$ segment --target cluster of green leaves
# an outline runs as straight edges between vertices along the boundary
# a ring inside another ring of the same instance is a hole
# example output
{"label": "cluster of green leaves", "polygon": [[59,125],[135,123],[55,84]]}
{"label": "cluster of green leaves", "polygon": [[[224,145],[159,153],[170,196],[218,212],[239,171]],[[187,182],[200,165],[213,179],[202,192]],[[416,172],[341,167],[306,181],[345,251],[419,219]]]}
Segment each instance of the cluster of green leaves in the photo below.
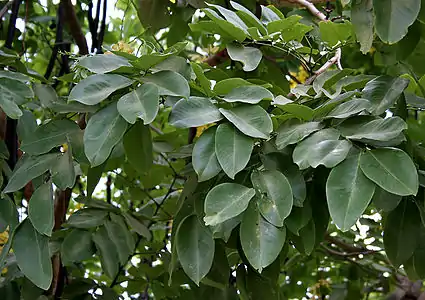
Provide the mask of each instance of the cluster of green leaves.
{"label": "cluster of green leaves", "polygon": [[[20,148],[24,153],[13,170],[9,170],[5,162],[9,155],[3,144],[0,154],[5,179],[0,207],[0,231],[9,230],[9,238],[0,255],[0,267],[8,270],[0,279],[0,292],[11,297],[36,298],[51,286],[53,276],[51,256],[59,255],[71,278],[63,293],[66,299],[117,299],[125,294],[137,298],[143,293],[158,299],[272,299],[301,298],[307,294],[360,299],[364,293],[387,293],[381,287],[402,274],[414,279],[425,279],[423,240],[425,233],[423,195],[424,191],[425,153],[421,110],[425,108],[424,76],[404,46],[412,50],[423,42],[415,30],[422,26],[421,1],[338,1],[335,15],[351,15],[351,21],[319,22],[306,10],[260,6],[261,17],[256,16],[244,1],[202,5],[203,1],[186,1],[187,7],[164,1],[141,0],[138,4],[119,1],[116,6],[126,11],[128,18],[113,21],[114,30],[120,23],[121,35],[130,37],[168,27],[164,40],[145,39],[136,55],[118,51],[76,59],[72,73],[59,77],[52,86],[39,74],[42,64],[37,56],[25,65],[13,51],[0,52],[0,62],[10,68],[0,73],[0,107],[10,118],[17,119]],[[310,73],[331,57],[342,46],[344,70],[329,69],[307,84],[299,84],[290,90],[286,74],[301,67]],[[204,47],[215,43],[231,57],[218,67],[189,60],[192,45]],[[72,193],[71,214],[62,228],[55,228],[54,197],[61,191]],[[101,196],[94,191],[106,173],[113,186],[109,196]],[[19,191],[30,182],[35,190],[26,205],[11,200],[22,196]],[[33,39],[47,19],[31,28],[30,44],[35,49],[38,42]],[[197,127],[206,129],[188,146],[187,134]],[[82,114],[88,123],[84,130],[77,126],[77,114]],[[357,52],[367,53],[372,48],[376,50],[371,64],[369,55],[358,60]],[[106,41],[117,42],[119,29],[104,36]],[[193,23],[188,22],[194,11],[193,7],[204,7]],[[369,227],[366,237],[374,240],[367,243],[359,229],[360,225]],[[141,23],[129,17],[137,10]],[[377,212],[383,220],[374,221],[370,216]],[[52,10],[42,11],[36,4],[32,10],[48,14]],[[170,46],[163,50],[154,50],[156,44]],[[382,61],[391,61],[392,65],[383,66]],[[379,39],[375,41],[373,23]]]}

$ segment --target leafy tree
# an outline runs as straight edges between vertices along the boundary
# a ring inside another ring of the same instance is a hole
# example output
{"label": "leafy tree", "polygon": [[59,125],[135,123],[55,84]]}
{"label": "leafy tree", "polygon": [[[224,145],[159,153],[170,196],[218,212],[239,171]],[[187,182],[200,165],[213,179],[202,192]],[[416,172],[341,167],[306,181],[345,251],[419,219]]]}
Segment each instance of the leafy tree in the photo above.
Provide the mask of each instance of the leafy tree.
{"label": "leafy tree", "polygon": [[[259,1],[144,0],[134,1],[31,1],[14,0],[1,5],[0,90],[0,160],[2,165],[0,211],[0,294],[2,299],[244,299],[423,299],[422,282],[425,278],[425,146],[425,70],[422,57],[425,53],[425,2],[420,0],[281,0]],[[107,18],[112,10],[116,17]]]}

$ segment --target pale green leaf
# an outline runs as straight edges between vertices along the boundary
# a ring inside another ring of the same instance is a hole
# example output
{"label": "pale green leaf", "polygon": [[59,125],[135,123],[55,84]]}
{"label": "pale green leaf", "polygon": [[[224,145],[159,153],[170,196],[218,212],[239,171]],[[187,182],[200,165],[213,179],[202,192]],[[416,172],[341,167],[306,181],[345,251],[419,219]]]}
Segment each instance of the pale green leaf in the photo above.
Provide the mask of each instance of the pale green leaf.
{"label": "pale green leaf", "polygon": [[244,86],[252,85],[251,83],[241,78],[229,78],[222,80],[218,81],[215,85],[213,89],[214,93],[218,94],[219,95],[225,95],[231,92],[233,89]]}
{"label": "pale green leaf", "polygon": [[233,179],[235,175],[246,167],[250,159],[254,144],[254,141],[240,132],[230,124],[226,123],[219,126],[215,135],[215,152],[220,166],[229,177]]}
{"label": "pale green leaf", "polygon": [[165,70],[164,71],[160,71],[150,75],[142,77],[141,80],[146,83],[151,83],[157,86],[159,90],[159,95],[177,96],[181,96],[185,98],[188,98],[190,94],[190,89],[187,80],[183,76],[173,71]]}
{"label": "pale green leaf", "polygon": [[353,25],[357,38],[360,44],[360,49],[363,54],[367,54],[371,49],[374,37],[374,22],[373,7],[372,0],[361,0],[359,1],[353,1],[351,8],[351,21]]}
{"label": "pale green leaf", "polygon": [[97,55],[85,57],[79,60],[78,65],[83,67],[94,73],[101,74],[111,72],[120,68],[121,67],[131,67],[131,65],[126,58],[117,55],[111,54],[99,54]]}
{"label": "pale green leaf", "polygon": [[216,126],[208,129],[204,132],[202,134],[196,142],[192,154],[192,161],[193,167],[198,176],[198,181],[200,182],[208,180],[214,177],[221,171],[221,167],[217,158],[215,150],[216,138]]}
{"label": "pale green leaf", "polygon": [[320,34],[323,41],[328,42],[329,46],[333,47],[339,43],[342,43],[346,41],[351,37],[352,33],[352,24],[349,22],[339,23],[323,21],[319,23]]}
{"label": "pale green leaf", "polygon": [[347,156],[352,146],[350,142],[346,140],[326,140],[320,142],[313,147],[310,151],[308,158],[309,165],[316,169],[319,165],[323,165],[328,168],[333,168],[344,160]]}
{"label": "pale green leaf", "polygon": [[231,92],[224,96],[223,99],[227,102],[240,102],[245,103],[256,104],[265,99],[267,100],[271,100],[274,98],[272,93],[268,90],[260,86],[251,85],[249,86],[242,86],[234,88]]}
{"label": "pale green leaf", "polygon": [[255,190],[235,183],[223,183],[212,188],[207,195],[205,201],[205,206],[204,208],[206,216],[204,218],[206,225],[212,226],[217,225],[240,214],[247,208],[250,201],[255,196]]}
{"label": "pale green leaf", "polygon": [[242,45],[236,44],[228,44],[226,48],[230,57],[232,60],[241,62],[243,65],[243,70],[246,72],[250,72],[255,70],[258,66],[261,61],[262,57],[262,52],[258,48],[250,47],[246,47]]}

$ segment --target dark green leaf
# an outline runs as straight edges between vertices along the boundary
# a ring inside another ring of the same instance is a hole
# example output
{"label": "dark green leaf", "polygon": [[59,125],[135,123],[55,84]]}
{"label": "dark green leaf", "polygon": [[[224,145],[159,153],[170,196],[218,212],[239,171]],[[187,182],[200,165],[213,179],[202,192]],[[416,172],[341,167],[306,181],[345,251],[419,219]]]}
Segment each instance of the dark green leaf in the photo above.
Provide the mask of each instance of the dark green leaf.
{"label": "dark green leaf", "polygon": [[160,71],[150,75],[141,78],[142,82],[151,83],[157,86],[159,90],[159,95],[177,96],[181,96],[185,98],[188,98],[190,94],[189,86],[187,80],[183,76],[173,71],[165,70],[164,71]]}
{"label": "dark green leaf", "polygon": [[92,241],[92,233],[88,231],[77,229],[73,229],[65,238],[61,246],[61,257],[65,265],[70,265],[74,262],[79,262],[83,261],[92,257],[95,251],[93,242]]}
{"label": "dark green leaf", "polygon": [[351,9],[351,18],[357,38],[360,44],[360,49],[363,54],[368,53],[371,49],[374,37],[374,29],[373,31],[374,20],[372,0],[361,0],[359,1],[353,1]]}
{"label": "dark green leaf", "polygon": [[28,212],[28,216],[35,229],[41,234],[44,234],[48,236],[51,236],[54,225],[54,208],[53,189],[50,181],[43,184],[36,189],[32,195],[29,204]]}
{"label": "dark green leaf", "polygon": [[373,202],[377,208],[382,210],[385,212],[389,212],[393,210],[398,206],[402,199],[402,197],[401,196],[390,193],[383,189],[379,187],[376,187],[375,192],[372,199]]}
{"label": "dark green leaf", "polygon": [[123,139],[123,143],[126,155],[129,162],[133,168],[141,174],[147,173],[153,165],[153,151],[152,138],[150,129],[148,125],[143,125],[141,121],[139,121],[130,128],[125,134]]}
{"label": "dark green leaf", "polygon": [[135,243],[134,239],[126,225],[122,217],[112,213],[110,215],[112,221],[106,220],[104,225],[108,233],[110,239],[114,244],[117,250],[119,259],[121,265],[123,265],[128,261],[129,257],[134,251]]}
{"label": "dark green leaf", "polygon": [[296,119],[290,119],[281,125],[278,130],[278,134],[276,138],[276,145],[278,149],[282,149],[287,146],[291,144],[297,143],[312,133],[320,130],[324,126],[319,122],[310,122],[304,123]]}
{"label": "dark green leaf", "polygon": [[92,238],[100,255],[100,259],[102,266],[102,268],[107,276],[113,278],[118,274],[119,261],[117,251],[114,244],[111,240],[105,227],[106,226],[102,226],[94,233]]}
{"label": "dark green leaf", "polygon": [[223,99],[227,102],[238,102],[254,104],[260,103],[259,102],[264,99],[271,100],[274,98],[272,93],[263,87],[254,85],[248,86],[242,86],[234,88],[231,92],[224,96]]}
{"label": "dark green leaf", "polygon": [[71,215],[67,221],[67,225],[72,227],[79,228],[91,228],[99,226],[103,224],[108,214],[109,213],[105,210],[86,208],[77,211]]}

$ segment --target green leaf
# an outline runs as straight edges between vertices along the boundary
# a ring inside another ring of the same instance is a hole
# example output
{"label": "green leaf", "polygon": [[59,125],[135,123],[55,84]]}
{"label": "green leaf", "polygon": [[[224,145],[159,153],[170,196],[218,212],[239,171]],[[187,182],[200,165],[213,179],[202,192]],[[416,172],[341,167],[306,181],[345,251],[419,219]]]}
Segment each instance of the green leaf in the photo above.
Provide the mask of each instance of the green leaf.
{"label": "green leaf", "polygon": [[395,78],[388,76],[380,76],[368,82],[362,92],[362,98],[369,100],[372,104],[370,111],[371,112],[376,115],[379,115],[383,113],[395,103],[404,90],[408,85],[409,81],[407,79],[399,77]]}
{"label": "green leaf", "polygon": [[330,112],[326,117],[327,118],[332,118],[343,119],[360,113],[364,111],[369,109],[371,106],[371,102],[365,99],[359,99],[355,98],[357,99],[350,100],[339,105]]}
{"label": "green leaf", "polygon": [[298,235],[300,235],[300,230],[306,226],[309,222],[312,217],[312,209],[309,203],[308,202],[302,207],[295,207],[291,210],[291,214],[285,219],[285,224],[286,228],[290,230],[293,234]]}
{"label": "green leaf", "polygon": [[340,134],[338,130],[331,128],[320,130],[304,140],[295,147],[292,157],[294,162],[298,165],[301,170],[307,168],[310,164],[308,159],[312,151],[314,151],[314,148],[319,142],[329,140],[338,140]]}
{"label": "green leaf", "polygon": [[384,235],[383,239],[384,243],[385,251],[389,259],[396,268],[397,268],[408,260],[413,254],[417,246],[421,225],[420,215],[416,205],[411,201],[405,198],[398,206],[396,209],[390,212],[385,222]]}
{"label": "green leaf", "polygon": [[14,170],[11,176],[7,185],[2,192],[9,193],[14,192],[20,189],[25,186],[28,182],[44,173],[49,170],[58,158],[60,154],[52,153],[34,157],[32,156],[24,155],[20,160]]}
{"label": "green leaf", "polygon": [[91,117],[88,122],[84,134],[84,147],[85,153],[90,162],[92,167],[98,166],[107,160],[115,145],[120,142],[127,128],[127,122],[122,118],[118,112],[116,102],[104,108],[92,116]]}
{"label": "green leaf", "polygon": [[215,23],[225,32],[236,40],[240,42],[242,42],[246,39],[247,35],[247,34],[246,30],[244,30],[228,21],[225,20],[214,11],[210,9],[206,8],[202,10],[214,23]]}
{"label": "green leaf", "polygon": [[246,47],[242,45],[232,43],[234,44],[228,44],[226,48],[229,56],[232,60],[241,62],[243,65],[243,69],[245,72],[249,72],[253,71],[257,68],[261,61],[262,57],[262,52],[258,48],[250,47]]}
{"label": "green leaf", "polygon": [[320,34],[323,41],[327,42],[331,48],[335,46],[340,42],[341,43],[347,41],[351,37],[352,33],[352,24],[349,22],[339,23],[323,21],[319,23]]}
{"label": "green leaf", "polygon": [[375,192],[372,199],[373,202],[377,208],[384,211],[385,212],[389,212],[393,210],[398,206],[402,199],[402,197],[401,196],[390,193],[383,189],[379,187],[376,187]]}
{"label": "green leaf", "polygon": [[203,68],[198,64],[193,62],[191,64],[193,70],[200,85],[204,91],[206,95],[210,97],[214,95],[213,94],[211,90],[211,83],[209,79],[205,76]]}
{"label": "green leaf", "polygon": [[254,141],[240,132],[229,123],[224,123],[219,126],[215,135],[215,151],[219,164],[224,171],[230,178],[234,179],[235,175],[246,167],[250,159],[254,144]]}
{"label": "green leaf", "polygon": [[100,259],[102,267],[106,275],[110,278],[115,278],[118,272],[119,268],[119,263],[118,256],[116,248],[114,244],[110,238],[106,229],[105,226],[102,226],[94,233],[92,238],[100,255]]}
{"label": "green leaf", "polygon": [[131,65],[126,58],[117,55],[111,54],[99,54],[97,55],[85,57],[79,60],[78,65],[83,67],[94,73],[101,74],[111,72],[120,68],[121,67],[131,67]]}
{"label": "green leaf", "polygon": [[50,108],[59,101],[58,96],[55,89],[52,86],[44,84],[37,83],[33,85],[33,89],[36,97],[40,100],[42,106],[46,108]]}
{"label": "green leaf", "polygon": [[272,21],[267,24],[267,29],[270,34],[272,33],[279,32],[283,32],[287,31],[302,19],[302,17],[298,15],[293,15],[286,18]]}
{"label": "green leaf", "polygon": [[280,108],[282,111],[287,112],[300,119],[308,121],[312,120],[314,116],[314,110],[308,106],[294,103],[286,103],[288,104],[281,105]]}
{"label": "green leaf", "polygon": [[242,132],[247,135],[255,138],[259,138],[268,139],[271,132],[273,128],[271,119],[268,113],[264,109],[257,105],[242,105],[229,109],[220,108],[219,111],[232,123]]}
{"label": "green leaf", "polygon": [[[37,122],[35,117],[33,113],[27,110],[23,110],[23,115],[19,118],[17,127],[17,131],[18,135],[22,142],[26,139],[30,138],[32,134],[33,134],[37,127]],[[22,143],[21,146],[22,148]]]}
{"label": "green leaf", "polygon": [[124,265],[128,261],[130,256],[133,252],[135,247],[135,242],[133,237],[127,227],[125,223],[123,218],[115,214],[111,213],[110,216],[112,221],[106,220],[104,225],[108,233],[109,237],[116,247],[119,259],[121,265]]}
{"label": "green leaf", "polygon": [[256,203],[253,201],[244,214],[240,228],[240,239],[243,251],[252,267],[261,273],[263,269],[271,264],[278,256],[286,240],[286,231],[285,227],[278,228],[265,220],[260,213]]}
{"label": "green leaf", "polygon": [[91,167],[88,169],[87,176],[87,197],[91,197],[100,179],[105,168],[106,163],[105,163],[95,167]]}
{"label": "green leaf", "polygon": [[415,166],[412,160],[404,151],[394,148],[382,148],[368,151],[365,152],[361,155],[360,166],[365,175],[383,189],[391,193],[402,196],[416,195],[419,187],[418,174]]}
{"label": "green leaf", "polygon": [[271,10],[271,6],[269,7],[261,5],[261,20],[263,24],[267,24],[273,21],[275,21],[283,19],[283,18],[276,13],[272,8]]}
{"label": "green leaf", "polygon": [[105,210],[96,209],[88,208],[84,208],[86,209],[81,209],[75,212],[69,217],[67,221],[67,225],[72,227],[86,229],[96,227],[104,224],[106,218],[109,213]]}
{"label": "green leaf", "polygon": [[153,156],[153,151],[152,138],[150,128],[148,125],[143,125],[141,121],[139,121],[130,128],[125,134],[123,140],[124,149],[128,160],[132,167],[141,174],[145,174],[149,171],[153,164],[154,157]]}
{"label": "green leaf", "polygon": [[258,196],[258,207],[263,217],[269,222],[275,226],[282,227],[284,223],[285,218],[288,217],[291,211],[293,203],[293,195],[290,183],[284,175],[278,171],[254,171],[251,175],[251,181],[254,187],[260,196]]}
{"label": "green leaf", "polygon": [[291,239],[298,251],[308,256],[312,253],[316,244],[316,230],[315,226],[314,219],[310,219],[306,226],[303,227],[300,231],[300,232],[299,236],[292,236]]}
{"label": "green leaf", "polygon": [[234,88],[231,92],[224,96],[223,99],[227,102],[239,102],[246,103],[255,104],[259,103],[262,99],[271,100],[274,98],[272,93],[268,90],[260,86],[252,85],[250,86],[242,86]]}
{"label": "green leaf", "polygon": [[208,226],[212,226],[217,225],[238,215],[247,209],[250,200],[255,196],[255,190],[235,183],[223,183],[212,188],[207,195],[205,201],[205,206],[204,208],[206,216],[204,218],[205,224]]}
{"label": "green leaf", "polygon": [[333,221],[342,231],[348,231],[356,222],[366,209],[370,202],[375,190],[375,184],[365,176],[360,168],[361,154],[349,156],[344,162],[332,169],[326,183],[326,193],[329,211]]}
{"label": "green leaf", "polygon": [[388,141],[393,139],[397,137],[401,134],[403,130],[407,129],[407,125],[401,118],[397,117],[392,117],[385,119],[378,118],[376,119],[369,116],[361,116],[352,118],[342,123],[338,128],[343,136],[344,136],[348,139],[358,140],[365,139],[380,141]]}
{"label": "green leaf", "polygon": [[28,212],[28,216],[35,229],[41,234],[44,234],[48,236],[51,236],[54,225],[54,206],[53,191],[51,182],[50,181],[41,185],[36,189],[32,195],[29,203]]}
{"label": "green leaf", "polygon": [[232,11],[221,6],[207,3],[208,6],[216,8],[220,13],[222,15],[223,15],[226,20],[239,28],[246,32],[247,28],[248,28],[246,24],[242,21],[236,13]]}
{"label": "green leaf", "polygon": [[157,71],[162,70],[166,70],[173,71],[182,75],[185,79],[189,81],[191,79],[192,71],[191,65],[187,62],[187,59],[179,56],[170,56],[165,60],[154,66],[153,70]]}
{"label": "green leaf", "polygon": [[25,152],[33,155],[37,155],[45,153],[49,151],[54,147],[59,146],[67,142],[67,137],[80,130],[79,126],[74,122],[66,119],[64,120],[55,120],[43,125],[39,126],[33,133],[22,140],[21,149]]}
{"label": "green leaf", "polygon": [[177,251],[180,262],[185,272],[189,277],[192,280],[198,285],[202,279],[206,276],[212,266],[214,255],[214,240],[212,236],[211,231],[202,224],[201,223],[196,215],[193,215],[186,218],[178,228],[176,243],[177,243]]}
{"label": "green leaf", "polygon": [[290,119],[282,124],[279,128],[277,132],[276,145],[278,149],[282,149],[291,144],[297,143],[312,133],[320,130],[324,126],[319,122],[310,122],[304,123],[296,119]]}
{"label": "green leaf", "polygon": [[182,99],[175,104],[170,115],[169,120],[170,124],[176,127],[185,128],[202,126],[203,125],[219,121],[223,118],[218,108],[213,104],[209,98],[197,97],[190,97],[189,100]]}
{"label": "green leaf", "polygon": [[157,30],[168,26],[170,22],[170,13],[168,9],[169,2],[166,0],[140,0],[139,2],[135,2],[138,4],[137,9],[137,13],[140,21],[144,28],[146,28],[155,33]]}
{"label": "green leaf", "polygon": [[71,91],[68,98],[71,101],[77,101],[84,104],[89,105],[95,105],[99,103],[107,98],[114,92],[120,89],[122,89],[132,84],[134,81],[123,76],[114,74],[97,74],[88,77],[77,84]]}
{"label": "green leaf", "polygon": [[145,225],[137,219],[133,217],[130,213],[124,212],[123,215],[127,223],[132,229],[134,231],[138,234],[144,237],[148,240],[151,240],[152,238],[152,234],[147,226]]}
{"label": "green leaf", "polygon": [[361,0],[359,1],[353,1],[351,8],[351,21],[353,25],[357,38],[360,44],[360,50],[363,54],[367,54],[371,49],[374,37],[374,22],[373,7],[372,0]]}
{"label": "green leaf", "polygon": [[251,83],[241,78],[227,78],[216,83],[213,89],[214,93],[220,95],[225,95],[231,92],[233,89],[244,86],[252,85]]}
{"label": "green leaf", "polygon": [[159,90],[159,95],[177,96],[181,96],[185,98],[188,98],[190,94],[190,90],[189,85],[186,79],[180,74],[173,71],[166,70],[164,71],[160,71],[150,75],[141,78],[142,81],[146,83],[151,83],[157,86]]}
{"label": "green leaf", "polygon": [[73,229],[65,238],[61,245],[61,257],[65,265],[70,265],[74,262],[81,262],[92,257],[95,252],[94,245],[92,239],[92,233],[89,231],[77,229]]}
{"label": "green leaf", "polygon": [[29,219],[25,219],[17,228],[13,238],[13,251],[16,257],[17,262],[22,273],[38,287],[44,290],[48,290],[52,281],[53,274],[52,273],[52,266],[50,258],[48,242],[49,242],[49,238],[39,233],[32,225]]}
{"label": "green leaf", "polygon": [[326,140],[318,143],[310,152],[308,158],[308,162],[313,168],[317,168],[319,165],[323,165],[328,168],[333,168],[344,160],[347,156],[352,146],[351,142],[344,140]]}
{"label": "green leaf", "polygon": [[67,151],[62,155],[58,159],[54,165],[52,165],[51,171],[52,179],[53,183],[61,190],[65,190],[67,188],[73,188],[75,184],[76,178],[74,164],[73,162],[71,146],[69,144]]}
{"label": "green leaf", "polygon": [[8,116],[13,119],[17,119],[22,116],[22,112],[18,106],[26,103],[28,98],[33,98],[34,94],[32,90],[25,84],[20,81],[7,78],[0,78],[0,106],[6,114]]}
{"label": "green leaf", "polygon": [[214,239],[220,238],[224,240],[227,243],[230,237],[233,230],[236,226],[240,224],[242,218],[242,214],[232,218],[212,227],[213,235]]}
{"label": "green leaf", "polygon": [[306,184],[303,176],[297,165],[293,163],[291,158],[281,153],[276,152],[272,152],[262,157],[262,160],[265,168],[272,171],[275,170],[280,171],[288,180],[290,184],[293,195],[294,205],[302,207],[307,194],[306,188]]}
{"label": "green leaf", "polygon": [[157,86],[151,83],[146,83],[139,87],[135,90],[125,95],[120,98],[117,104],[117,108],[122,117],[129,123],[134,124],[138,118],[142,119],[145,124],[150,124],[155,118],[158,112],[159,108],[159,92]]}
{"label": "green leaf", "polygon": [[259,19],[249,10],[243,6],[234,1],[230,1],[231,6],[236,10],[236,14],[244,21],[244,23],[248,25],[248,27],[253,27],[257,28],[260,32],[260,33],[264,35],[268,34],[266,29]]}
{"label": "green leaf", "polygon": [[399,41],[407,34],[409,26],[413,24],[417,17],[421,7],[421,0],[407,0],[403,1],[393,0],[373,0],[373,5],[375,17],[375,26],[377,34],[383,42],[392,44]]}
{"label": "green leaf", "polygon": [[204,132],[202,134],[196,142],[192,154],[192,161],[193,167],[196,172],[198,176],[198,181],[200,182],[208,180],[214,177],[221,171],[221,167],[217,158],[215,150],[216,136],[216,126],[208,129]]}

